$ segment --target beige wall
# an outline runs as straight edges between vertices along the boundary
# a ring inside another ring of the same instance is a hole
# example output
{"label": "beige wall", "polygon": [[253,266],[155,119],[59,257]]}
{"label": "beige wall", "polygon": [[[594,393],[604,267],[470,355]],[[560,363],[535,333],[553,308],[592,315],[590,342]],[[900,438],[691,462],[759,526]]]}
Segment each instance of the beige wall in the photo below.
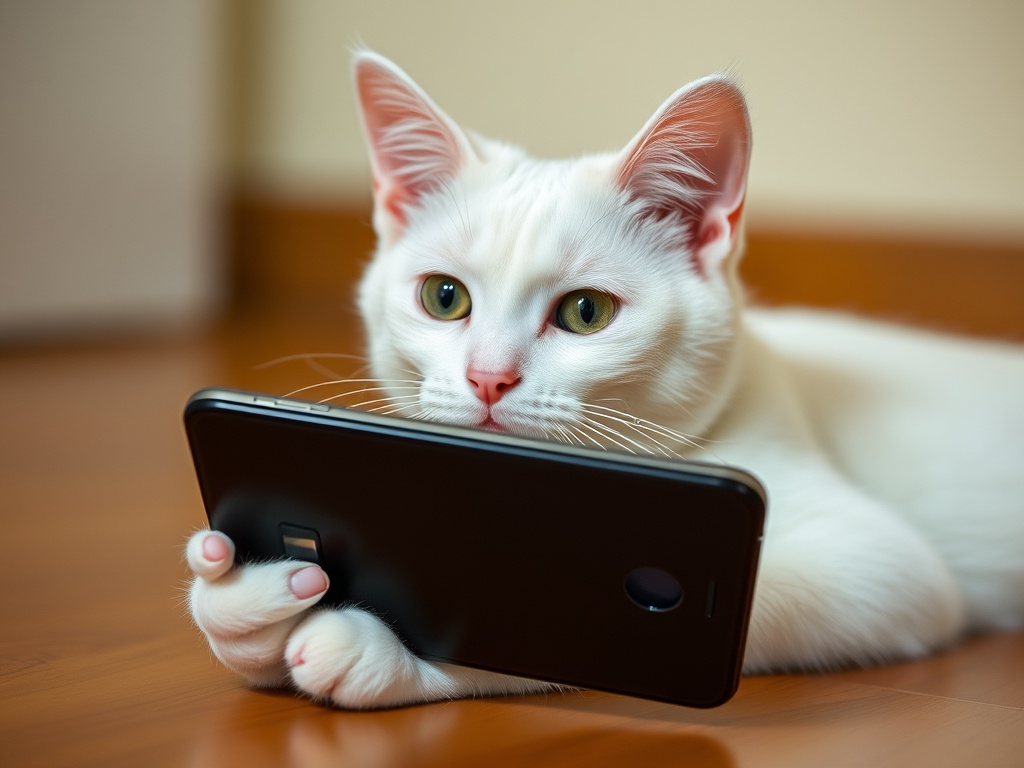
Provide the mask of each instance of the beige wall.
{"label": "beige wall", "polygon": [[223,68],[219,59],[225,27],[223,0],[1,0],[0,13],[0,343],[71,334],[120,333],[193,324],[215,309],[220,292],[217,228],[222,177],[220,150]]}
{"label": "beige wall", "polygon": [[777,2],[566,1],[550,0],[419,2],[415,0],[263,0],[248,4],[247,107],[236,150],[237,167],[244,178],[286,195],[367,198],[368,168],[353,106],[347,68],[348,48],[359,41],[397,60],[457,120],[484,133],[514,141],[545,157],[621,147],[671,91],[698,75],[725,68],[734,70],[748,90],[756,134],[749,211],[758,225],[898,228],[1024,241],[1024,3],[866,0],[857,3]]}

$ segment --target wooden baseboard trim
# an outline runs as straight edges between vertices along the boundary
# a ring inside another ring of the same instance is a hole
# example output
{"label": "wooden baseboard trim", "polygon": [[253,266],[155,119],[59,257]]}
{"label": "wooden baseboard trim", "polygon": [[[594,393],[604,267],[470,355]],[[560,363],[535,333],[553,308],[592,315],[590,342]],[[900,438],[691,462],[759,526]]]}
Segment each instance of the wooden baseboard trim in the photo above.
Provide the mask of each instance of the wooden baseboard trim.
{"label": "wooden baseboard trim", "polygon": [[[878,318],[971,335],[1024,341],[1024,245],[967,244],[866,234],[749,230],[746,254],[740,271],[754,301],[771,305],[795,304],[852,311]],[[355,285],[374,247],[370,206],[335,204],[312,205],[242,196],[231,203],[229,236],[235,304],[242,311],[271,307],[302,313],[351,315]]]}
{"label": "wooden baseboard trim", "polygon": [[847,233],[757,232],[748,233],[748,248],[740,272],[754,299],[770,305],[795,304],[844,310],[882,319],[957,333],[1024,341],[1024,246],[900,238],[882,235],[852,235]]}

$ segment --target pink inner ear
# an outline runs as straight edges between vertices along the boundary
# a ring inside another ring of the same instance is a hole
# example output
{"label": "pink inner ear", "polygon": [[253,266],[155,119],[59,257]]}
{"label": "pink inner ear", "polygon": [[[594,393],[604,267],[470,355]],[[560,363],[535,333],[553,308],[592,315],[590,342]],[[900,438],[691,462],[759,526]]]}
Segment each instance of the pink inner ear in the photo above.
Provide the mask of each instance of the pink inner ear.
{"label": "pink inner ear", "polygon": [[618,175],[619,185],[645,204],[645,215],[655,219],[672,219],[686,226],[690,259],[703,275],[719,265],[733,249],[742,213],[749,154],[749,126],[743,97],[732,83],[722,78],[708,78],[681,90],[668,100],[628,147]]}
{"label": "pink inner ear", "polygon": [[695,251],[699,251],[708,245],[708,244],[728,236],[727,227],[723,225],[721,218],[716,218],[706,217],[698,224],[697,231],[693,244]]}
{"label": "pink inner ear", "polygon": [[401,190],[382,182],[380,175],[374,170],[372,185],[374,201],[377,208],[381,209],[402,229],[406,223],[406,215],[404,211],[404,206],[412,200],[408,197],[402,198]]}
{"label": "pink inner ear", "polygon": [[390,239],[400,234],[406,222],[407,211],[442,180],[455,175],[470,153],[468,141],[458,128],[407,75],[386,59],[372,54],[362,54],[356,59],[355,78],[364,127],[370,148],[376,206],[384,221],[382,235]]}
{"label": "pink inner ear", "polygon": [[389,184],[382,184],[375,175],[373,186],[375,205],[386,213],[400,229],[404,229],[406,222],[406,206],[416,199],[403,188]]}

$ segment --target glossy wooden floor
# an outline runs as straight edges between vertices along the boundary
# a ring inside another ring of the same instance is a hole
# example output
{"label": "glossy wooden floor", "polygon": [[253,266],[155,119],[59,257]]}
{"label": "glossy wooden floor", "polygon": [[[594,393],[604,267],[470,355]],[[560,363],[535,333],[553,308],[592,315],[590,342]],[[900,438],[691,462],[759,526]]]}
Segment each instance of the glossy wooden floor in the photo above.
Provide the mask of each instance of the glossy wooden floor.
{"label": "glossy wooden floor", "polygon": [[252,321],[194,339],[0,352],[0,766],[531,766],[969,766],[1024,766],[1024,633],[979,637],[940,657],[890,668],[815,676],[746,678],[734,700],[717,710],[699,711],[595,693],[499,700],[463,701],[377,713],[349,713],[323,708],[284,693],[253,692],[213,661],[182,606],[182,543],[204,519],[180,423],[182,404],[193,390],[212,383],[281,392],[318,379],[302,362],[255,370],[254,365],[300,352],[358,352],[351,329],[313,321],[286,326]]}

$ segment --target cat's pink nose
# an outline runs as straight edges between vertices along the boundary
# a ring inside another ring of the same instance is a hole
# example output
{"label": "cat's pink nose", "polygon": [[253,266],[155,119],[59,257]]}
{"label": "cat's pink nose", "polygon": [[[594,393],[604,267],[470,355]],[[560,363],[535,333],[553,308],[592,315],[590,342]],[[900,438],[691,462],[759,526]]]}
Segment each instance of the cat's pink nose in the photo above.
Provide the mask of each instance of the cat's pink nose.
{"label": "cat's pink nose", "polygon": [[519,383],[521,379],[515,371],[509,371],[493,373],[470,369],[467,373],[467,378],[475,394],[485,405],[490,406],[497,402],[507,392]]}

